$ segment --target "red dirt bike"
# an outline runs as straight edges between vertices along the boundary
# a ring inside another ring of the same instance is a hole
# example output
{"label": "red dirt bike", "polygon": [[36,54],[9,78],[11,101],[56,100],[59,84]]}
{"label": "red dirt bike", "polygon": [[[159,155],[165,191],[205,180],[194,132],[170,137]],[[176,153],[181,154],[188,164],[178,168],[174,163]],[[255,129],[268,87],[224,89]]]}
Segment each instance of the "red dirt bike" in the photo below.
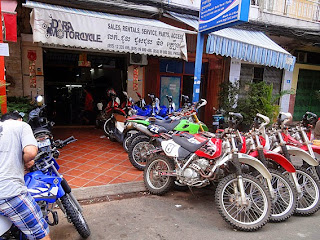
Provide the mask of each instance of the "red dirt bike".
{"label": "red dirt bike", "polygon": [[[280,154],[269,150],[265,150],[263,145],[266,145],[266,141],[268,141],[268,137],[265,133],[265,127],[270,122],[269,118],[258,113],[254,121],[254,126],[249,132],[245,134],[246,138],[246,142],[247,154],[257,158],[267,167],[270,172],[272,177],[270,184],[264,180],[262,176],[253,172],[253,175],[260,179],[268,188],[272,190],[271,194],[273,207],[270,221],[275,222],[279,222],[287,220],[288,218],[292,216],[296,209],[298,201],[298,193],[296,189],[299,185],[297,181],[297,174],[295,168],[290,161]],[[289,177],[285,176],[282,172],[287,171]],[[260,119],[265,120],[262,124]]]}
{"label": "red dirt bike", "polygon": [[[275,127],[274,127],[268,131],[268,135],[271,143],[270,148],[273,152],[279,153],[289,160],[295,166],[296,170],[297,179],[292,179],[295,184],[298,192],[298,205],[296,209],[296,213],[300,215],[310,215],[318,211],[320,206],[320,183],[318,177],[314,174],[319,164],[317,160],[313,157],[306,151],[296,146],[292,145],[288,139],[293,140],[288,133],[288,129],[285,124],[290,121],[292,117],[290,113],[286,113],[280,112],[277,122]],[[288,173],[285,174],[289,175]]]}
{"label": "red dirt bike", "polygon": [[185,186],[202,188],[213,182],[218,182],[215,195],[216,206],[224,220],[237,229],[245,231],[254,231],[259,229],[267,223],[271,214],[271,198],[270,193],[263,183],[258,180],[254,177],[242,171],[242,165],[248,165],[255,169],[264,177],[270,181],[271,175],[267,168],[257,159],[244,153],[240,153],[239,149],[242,149],[242,137],[236,127],[241,122],[242,118],[241,114],[233,113],[229,113],[231,117],[229,121],[229,128],[225,129],[219,138],[214,134],[206,132],[199,134],[182,133],[171,135],[164,133],[155,136],[152,141],[154,145],[155,149],[151,150],[153,155],[147,162],[144,172],[144,182],[146,187],[152,194],[161,195],[167,192],[173,187],[174,183],[179,185]]}

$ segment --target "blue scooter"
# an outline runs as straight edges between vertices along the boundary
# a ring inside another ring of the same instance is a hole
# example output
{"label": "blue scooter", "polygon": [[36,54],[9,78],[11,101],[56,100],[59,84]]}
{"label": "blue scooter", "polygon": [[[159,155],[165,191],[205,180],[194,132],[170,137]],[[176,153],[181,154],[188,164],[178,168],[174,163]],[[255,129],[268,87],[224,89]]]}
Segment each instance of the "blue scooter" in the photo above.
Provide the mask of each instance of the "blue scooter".
{"label": "blue scooter", "polygon": [[[70,143],[76,141],[75,137],[71,137],[63,141],[57,140],[54,148],[48,151],[39,153],[35,159],[35,165],[32,167],[30,172],[25,175],[24,179],[29,192],[41,208],[44,218],[50,226],[58,225],[58,213],[53,208],[56,203],[68,219],[68,221],[72,223],[82,238],[88,238],[91,233],[88,225],[82,214],[82,208],[72,193],[70,187],[67,182],[59,172],[59,166],[55,160],[59,155],[57,148],[61,148]],[[0,219],[0,239],[8,240],[11,239],[17,239],[22,240],[26,238],[22,232],[17,228],[6,218],[2,216]]]}

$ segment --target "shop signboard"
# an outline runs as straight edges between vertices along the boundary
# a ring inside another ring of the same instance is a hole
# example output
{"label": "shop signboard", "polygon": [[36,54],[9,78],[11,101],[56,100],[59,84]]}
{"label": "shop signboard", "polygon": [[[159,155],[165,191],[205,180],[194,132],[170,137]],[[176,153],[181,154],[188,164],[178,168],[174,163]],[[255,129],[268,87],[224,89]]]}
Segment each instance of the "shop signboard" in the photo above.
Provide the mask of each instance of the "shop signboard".
{"label": "shop signboard", "polygon": [[[186,39],[184,30],[167,25],[156,20],[135,18],[131,18],[125,17],[113,16],[112,18],[91,16],[90,14],[85,15],[47,9],[34,8],[31,15],[31,25],[33,29],[33,38],[34,42],[40,42],[46,44],[54,44],[62,46],[77,47],[89,49],[94,49],[118,52],[134,53],[174,58],[180,58],[187,59],[187,54]],[[158,24],[152,24],[154,20]]]}
{"label": "shop signboard", "polygon": [[199,32],[204,33],[209,33],[220,29],[225,28],[238,24],[242,22],[247,22],[249,17],[250,0],[202,0],[201,2],[199,22]]}

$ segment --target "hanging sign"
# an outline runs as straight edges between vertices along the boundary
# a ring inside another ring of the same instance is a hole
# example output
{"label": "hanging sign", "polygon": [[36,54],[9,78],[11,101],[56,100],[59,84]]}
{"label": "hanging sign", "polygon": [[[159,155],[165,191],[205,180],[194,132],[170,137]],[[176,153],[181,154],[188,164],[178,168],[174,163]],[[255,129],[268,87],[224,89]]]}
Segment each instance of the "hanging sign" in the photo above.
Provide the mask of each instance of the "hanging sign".
{"label": "hanging sign", "polygon": [[[90,49],[95,49],[119,52],[134,53],[167,57],[187,59],[187,52],[185,32],[179,29],[154,20],[148,19],[148,20],[137,18],[127,19],[123,19],[113,15],[110,15],[112,19],[93,17],[88,14],[85,15],[52,10],[35,8],[32,12],[31,17],[31,25],[33,29],[33,38],[34,42],[40,42],[50,44],[55,44],[63,46],[72,46]],[[168,26],[167,28],[158,26]]]}
{"label": "hanging sign", "polygon": [[135,67],[133,71],[133,91],[138,91],[138,84],[139,78],[138,80],[139,71],[138,67]]}
{"label": "hanging sign", "polygon": [[250,5],[250,0],[202,0],[201,3],[199,22],[199,32],[207,33],[232,26],[244,22],[248,22]]}

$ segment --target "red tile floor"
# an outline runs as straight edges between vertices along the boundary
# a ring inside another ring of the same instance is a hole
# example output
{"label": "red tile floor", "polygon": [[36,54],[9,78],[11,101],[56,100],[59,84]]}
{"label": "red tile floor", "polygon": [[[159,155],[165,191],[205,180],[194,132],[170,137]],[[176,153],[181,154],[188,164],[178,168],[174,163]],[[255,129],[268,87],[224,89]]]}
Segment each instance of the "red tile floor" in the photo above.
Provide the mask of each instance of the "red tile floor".
{"label": "red tile floor", "polygon": [[116,142],[112,142],[106,137],[101,129],[96,129],[93,127],[89,126],[87,127],[54,127],[53,131],[54,139],[65,139],[73,135],[78,141],[71,143],[60,150],[60,155],[57,161],[60,166],[59,172],[65,177],[71,187],[75,188],[128,182],[143,181],[143,172],[138,170],[132,166],[128,159],[128,155],[124,150],[121,143]]}

